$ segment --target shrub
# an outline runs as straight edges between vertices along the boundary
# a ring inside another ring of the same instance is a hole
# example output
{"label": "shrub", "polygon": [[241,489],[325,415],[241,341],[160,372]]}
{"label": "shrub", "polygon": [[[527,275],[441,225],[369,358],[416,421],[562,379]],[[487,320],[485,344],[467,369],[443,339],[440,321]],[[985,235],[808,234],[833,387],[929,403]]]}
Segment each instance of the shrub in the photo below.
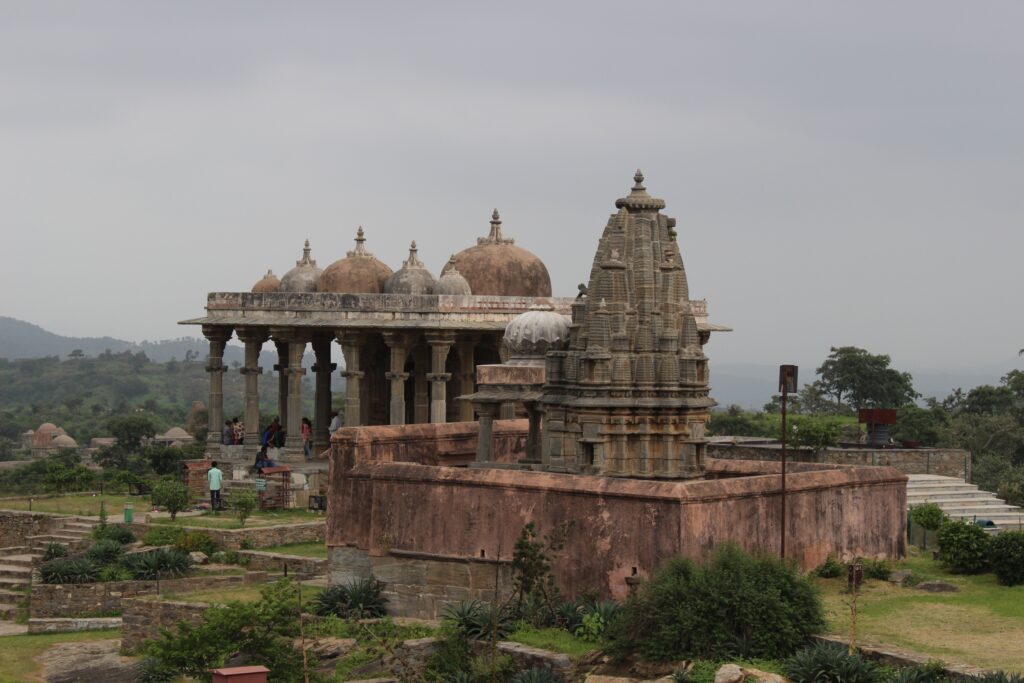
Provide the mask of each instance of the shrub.
{"label": "shrub", "polygon": [[988,569],[988,558],[991,539],[987,533],[977,525],[959,520],[946,519],[938,530],[939,560],[953,572],[968,574],[982,573]]}
{"label": "shrub", "polygon": [[172,480],[162,480],[154,486],[152,493],[152,504],[164,508],[170,513],[171,520],[175,521],[177,513],[188,508],[190,501],[190,493],[188,488],[183,482]]}
{"label": "shrub", "polygon": [[933,660],[923,665],[913,666],[900,669],[896,672],[895,676],[890,679],[890,683],[944,683],[949,680],[942,662]]}
{"label": "shrub", "polygon": [[258,500],[255,492],[245,489],[232,491],[230,498],[230,502],[231,508],[235,510],[235,515],[239,520],[240,526],[244,526],[245,521],[258,506]]}
{"label": "shrub", "polygon": [[1024,584],[1024,531],[1004,531],[990,540],[989,561],[999,583],[1006,586],[1012,586]]}
{"label": "shrub", "polygon": [[789,655],[804,645],[809,636],[825,628],[821,601],[810,579],[802,576],[794,564],[766,556],[752,556],[731,545],[718,548],[707,564],[698,566],[688,559],[678,558],[669,561],[623,606],[621,615],[610,624],[607,633],[612,654],[621,656],[634,652],[654,661],[680,660],[690,658],[722,659],[737,656],[748,658],[776,658]]}
{"label": "shrub", "polygon": [[96,542],[85,552],[85,557],[100,566],[110,565],[116,563],[120,558],[124,551],[123,546],[115,540],[109,539],[105,539]]}
{"label": "shrub", "polygon": [[510,678],[509,683],[561,683],[561,678],[550,668],[534,668],[517,673]]}
{"label": "shrub", "polygon": [[68,554],[68,549],[66,545],[55,542],[50,542],[46,545],[42,561],[47,562],[54,559],[66,557]]}
{"label": "shrub", "polygon": [[971,678],[971,683],[1021,683],[1024,679],[1020,673],[1008,673],[1004,671],[995,671],[976,676]]}
{"label": "shrub", "polygon": [[934,531],[939,529],[945,519],[945,515],[940,506],[934,503],[926,503],[911,508],[910,512],[910,516],[913,523],[927,530]]}
{"label": "shrub", "polygon": [[502,606],[493,606],[489,603],[474,600],[469,602],[462,602],[446,607],[444,611],[444,619],[455,627],[457,631],[463,634],[471,640],[489,640],[494,634],[499,640],[506,638],[514,629],[514,616],[509,608]]}
{"label": "shrub", "polygon": [[120,564],[131,573],[133,580],[152,580],[172,576],[179,576],[185,574],[191,567],[192,563],[187,553],[176,550],[161,549],[142,553],[135,553],[123,556]]}
{"label": "shrub", "polygon": [[868,558],[860,560],[863,571],[864,578],[882,580],[887,580],[892,571],[891,566],[888,561]]}
{"label": "shrub", "polygon": [[793,654],[783,662],[783,670],[786,678],[795,683],[880,683],[883,675],[876,665],[858,655],[850,655],[845,647],[828,643],[820,643]]}
{"label": "shrub", "polygon": [[98,541],[107,540],[115,541],[123,546],[132,543],[135,539],[134,535],[128,527],[120,525],[101,525],[94,528],[93,533],[94,539]]}
{"label": "shrub", "polygon": [[154,526],[142,536],[142,541],[145,545],[152,546],[174,545],[180,537],[184,535],[184,530],[178,527],[168,526]]}
{"label": "shrub", "polygon": [[847,567],[832,554],[829,554],[825,561],[814,570],[814,573],[821,578],[836,578],[847,574]]}
{"label": "shrub", "polygon": [[88,583],[95,582],[98,578],[100,569],[93,561],[83,558],[60,558],[43,563],[39,568],[41,581],[47,584],[59,584]]}
{"label": "shrub", "polygon": [[196,551],[201,552],[209,556],[217,552],[219,547],[217,543],[209,534],[202,532],[187,532],[180,535],[173,543],[175,548],[187,553]]}
{"label": "shrub", "polygon": [[315,613],[321,616],[333,615],[354,618],[364,618],[381,617],[385,614],[384,606],[387,600],[381,595],[382,585],[373,579],[360,579],[345,585],[337,585],[327,588],[316,595],[313,600]]}
{"label": "shrub", "polygon": [[99,572],[98,579],[101,582],[108,582],[129,581],[133,579],[132,573],[127,569],[118,564],[104,566]]}

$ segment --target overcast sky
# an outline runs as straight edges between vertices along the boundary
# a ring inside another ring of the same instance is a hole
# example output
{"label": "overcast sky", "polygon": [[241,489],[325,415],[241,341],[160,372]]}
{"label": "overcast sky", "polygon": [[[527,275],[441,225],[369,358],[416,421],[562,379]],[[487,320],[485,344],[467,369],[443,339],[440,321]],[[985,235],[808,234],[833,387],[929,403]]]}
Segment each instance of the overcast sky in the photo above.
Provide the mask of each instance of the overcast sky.
{"label": "overcast sky", "polygon": [[713,320],[736,328],[707,347],[713,363],[819,363],[831,345],[857,345],[892,355],[897,365],[920,368],[1013,367],[1024,341],[1022,256],[1024,252],[1024,4],[1018,2],[749,2],[581,3],[76,2],[0,2],[0,210],[5,250],[0,311],[66,335],[154,339],[199,333],[175,321],[202,315],[207,291],[246,291],[270,267],[280,276],[294,263],[307,237],[321,267],[345,255],[359,224],[366,228],[369,249],[397,269],[412,238],[435,273],[450,255],[487,233],[490,210],[500,208],[506,233],[547,262],[556,294],[571,295],[587,276],[597,239],[638,166],[677,224],[693,297],[708,297]]}

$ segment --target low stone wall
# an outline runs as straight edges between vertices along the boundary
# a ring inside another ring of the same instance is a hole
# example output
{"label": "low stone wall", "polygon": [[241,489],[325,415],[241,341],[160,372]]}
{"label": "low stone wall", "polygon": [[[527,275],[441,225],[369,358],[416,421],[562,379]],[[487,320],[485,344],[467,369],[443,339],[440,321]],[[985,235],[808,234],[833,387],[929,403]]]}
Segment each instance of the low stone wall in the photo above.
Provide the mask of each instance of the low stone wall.
{"label": "low stone wall", "polygon": [[[509,656],[513,661],[517,670],[522,671],[533,669],[551,669],[561,681],[570,681],[576,678],[573,674],[573,664],[568,655],[545,650],[510,641],[502,641],[497,644],[498,651]],[[474,646],[478,654],[483,654],[488,647],[486,643],[476,641]]]}
{"label": "low stone wall", "polygon": [[266,572],[253,571],[243,575],[217,576],[200,576],[158,581],[132,581],[79,584],[32,584],[29,611],[31,617],[40,618],[111,616],[123,611],[123,600],[139,596],[172,593],[234,585],[266,582]]}
{"label": "low stone wall", "polygon": [[199,623],[203,614],[210,606],[206,603],[163,601],[141,598],[130,598],[123,601],[121,651],[125,654],[135,654],[146,641],[158,638],[162,629],[170,629],[183,620],[195,626]]}
{"label": "low stone wall", "polygon": [[[326,531],[325,520],[299,523],[260,527],[256,526],[239,529],[222,529],[203,527],[180,527],[189,532],[199,532],[207,534],[225,550],[240,550],[245,545],[251,549],[296,543],[324,542]],[[166,528],[166,525],[161,525],[142,523],[134,523],[131,530],[139,537],[154,528]]]}
{"label": "low stone wall", "polygon": [[327,560],[323,558],[318,558],[276,553],[269,553],[257,551],[240,551],[239,555],[247,559],[249,569],[280,573],[290,575],[297,574],[309,577],[325,575],[327,571]]}
{"label": "low stone wall", "polygon": [[[855,647],[859,653],[866,658],[886,666],[897,668],[904,668],[925,665],[935,661],[935,658],[889,646],[865,645],[859,644]],[[944,663],[943,670],[948,678],[952,680],[957,680],[965,676],[971,677],[984,675],[988,670],[966,664]],[[832,643],[847,647],[849,643],[848,639],[838,636],[812,636],[813,641]]]}
{"label": "low stone wall", "polygon": [[123,620],[119,617],[89,618],[50,618],[46,619],[36,618],[28,619],[28,633],[32,634],[45,633],[58,633],[120,628]]}
{"label": "low stone wall", "polygon": [[446,607],[462,601],[479,600],[488,602],[493,599],[496,582],[500,592],[507,593],[511,588],[511,570],[509,562],[472,558],[430,556],[425,554],[396,551],[377,558],[358,548],[331,548],[329,560],[331,570],[328,575],[329,585],[345,584],[357,579],[372,577],[383,584],[382,594],[387,600],[387,611],[391,616],[441,619]]}
{"label": "low stone wall", "polygon": [[28,536],[48,534],[60,523],[61,515],[47,513],[19,511],[0,510],[0,548],[29,545]]}
{"label": "low stone wall", "polygon": [[[479,422],[466,422],[342,428],[332,436],[332,451],[353,464],[359,462],[405,462],[429,465],[463,466],[475,461],[479,430]],[[528,432],[528,419],[495,420],[493,426],[494,462],[515,462],[525,455],[525,445]]]}
{"label": "low stone wall", "polygon": [[[903,448],[882,449],[860,448],[828,448],[817,450],[809,448],[796,448],[788,447],[787,460],[793,462],[820,463],[825,464],[893,467],[907,474],[932,474],[960,478],[970,482],[971,472],[971,456],[968,451],[960,449],[928,448],[907,449]],[[707,445],[707,457],[726,460],[752,460],[779,461],[781,457],[781,445],[777,443],[746,443],[712,442]]]}

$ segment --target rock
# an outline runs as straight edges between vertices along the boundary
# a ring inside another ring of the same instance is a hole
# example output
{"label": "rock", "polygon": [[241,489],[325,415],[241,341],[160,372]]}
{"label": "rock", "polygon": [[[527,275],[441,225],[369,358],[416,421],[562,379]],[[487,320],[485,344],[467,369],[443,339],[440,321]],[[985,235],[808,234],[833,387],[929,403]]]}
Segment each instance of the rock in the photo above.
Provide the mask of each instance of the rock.
{"label": "rock", "polygon": [[189,552],[189,556],[193,563],[198,564],[206,564],[208,561],[208,557],[205,553],[198,551]]}
{"label": "rock", "polygon": [[747,667],[741,667],[745,680],[749,680],[753,679],[759,683],[787,683],[785,678],[777,674],[762,671],[758,669]]}
{"label": "rock", "polygon": [[955,585],[941,581],[927,581],[918,584],[916,588],[923,591],[936,593],[947,592],[959,592],[960,588]]}
{"label": "rock", "polygon": [[639,679],[628,677],[611,676],[592,674],[584,678],[584,683],[638,683]]}
{"label": "rock", "polygon": [[[307,640],[306,645],[309,653],[314,654],[321,662],[325,660],[338,658],[347,654],[356,647],[357,641],[351,638],[324,637],[313,640]],[[301,641],[297,640],[295,642],[296,647],[301,647]]]}
{"label": "rock", "polygon": [[744,679],[743,669],[735,664],[726,664],[719,668],[715,675],[714,683],[743,683]]}
{"label": "rock", "polygon": [[894,584],[901,586],[905,585],[908,579],[912,576],[912,572],[909,570],[897,570],[891,572],[888,578],[888,581]]}
{"label": "rock", "polygon": [[42,680],[48,683],[85,683],[91,681],[103,681],[107,683],[133,683],[139,675],[137,659],[119,655],[120,642],[118,639],[64,643],[51,647],[37,658],[42,666]]}
{"label": "rock", "polygon": [[743,667],[733,664],[725,664],[716,672],[715,679],[715,683],[744,683],[744,681],[756,681],[759,683],[787,683],[785,678],[776,674],[763,671],[755,668]]}

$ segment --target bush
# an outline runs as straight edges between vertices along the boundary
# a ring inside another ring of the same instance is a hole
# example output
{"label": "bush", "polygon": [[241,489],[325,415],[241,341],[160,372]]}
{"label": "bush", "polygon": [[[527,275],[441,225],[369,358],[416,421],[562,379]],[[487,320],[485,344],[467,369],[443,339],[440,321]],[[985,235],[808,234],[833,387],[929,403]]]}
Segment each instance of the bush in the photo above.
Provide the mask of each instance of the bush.
{"label": "bush", "polygon": [[179,535],[173,543],[175,549],[188,553],[196,551],[201,552],[209,556],[217,552],[219,547],[215,540],[208,534],[203,532],[187,532]]}
{"label": "bush", "polygon": [[142,542],[148,546],[155,546],[172,545],[176,544],[179,538],[185,534],[184,530],[178,527],[168,526],[154,526],[142,536]]}
{"label": "bush", "polygon": [[561,683],[562,678],[555,674],[551,668],[533,668],[528,670],[522,671],[516,674],[510,679],[509,683]]}
{"label": "bush", "polygon": [[972,574],[981,573],[989,569],[988,560],[991,539],[987,533],[977,525],[959,520],[947,519],[940,527],[938,533],[939,552],[938,559],[952,571],[957,573]]}
{"label": "bush", "polygon": [[915,506],[910,509],[910,516],[913,523],[927,530],[934,531],[939,529],[945,519],[945,515],[940,506],[934,503],[926,503],[921,505]]}
{"label": "bush", "polygon": [[66,557],[68,554],[68,549],[66,545],[55,542],[50,542],[46,545],[43,557],[43,561],[46,562],[54,559]]}
{"label": "bush", "polygon": [[163,480],[156,484],[152,492],[152,505],[165,508],[170,514],[171,520],[174,521],[177,513],[188,508],[190,501],[190,493],[188,488],[184,483],[174,480]]}
{"label": "bush", "polygon": [[245,489],[233,491],[230,497],[230,507],[235,510],[235,515],[239,520],[240,526],[244,526],[245,521],[258,506],[258,499],[255,492]]}
{"label": "bush", "polygon": [[108,582],[129,581],[133,579],[132,573],[125,567],[115,564],[102,567],[99,572],[98,581],[103,582]]}
{"label": "bush", "polygon": [[116,563],[120,558],[124,551],[123,546],[115,540],[109,539],[105,539],[96,542],[85,552],[85,557],[100,566],[110,565]]}
{"label": "bush", "polygon": [[488,640],[494,635],[500,640],[504,639],[513,632],[515,624],[513,615],[511,610],[504,606],[495,607],[488,603],[474,600],[469,602],[462,602],[446,607],[443,614],[445,621],[449,622],[459,632],[471,640]]}
{"label": "bush", "polygon": [[892,571],[890,563],[884,560],[866,558],[861,560],[861,565],[863,570],[863,574],[865,578],[887,581]]}
{"label": "bush", "polygon": [[794,683],[879,683],[883,678],[882,673],[876,665],[858,655],[849,655],[846,647],[828,643],[820,643],[796,653],[785,660],[783,666],[785,677]]}
{"label": "bush", "polygon": [[933,660],[923,665],[913,666],[900,669],[896,672],[895,676],[890,679],[890,683],[944,683],[950,680],[946,673],[943,662]]}
{"label": "bush", "polygon": [[59,558],[43,563],[39,569],[42,583],[53,584],[91,583],[98,580],[100,569],[93,561],[85,558]]}
{"label": "bush", "polygon": [[109,540],[115,541],[123,546],[134,542],[135,538],[132,532],[128,527],[120,525],[102,525],[94,528],[93,533],[94,539],[98,541]]}
{"label": "bush", "polygon": [[185,574],[191,567],[192,563],[187,553],[176,550],[161,549],[142,553],[135,553],[123,556],[120,564],[131,573],[133,580],[153,580],[170,576],[179,576]]}
{"label": "bush", "polygon": [[847,566],[838,560],[833,554],[829,554],[824,562],[815,569],[813,573],[822,578],[836,578],[844,575],[848,573]]}
{"label": "bush", "polygon": [[621,615],[610,624],[607,633],[612,653],[620,657],[635,652],[650,660],[665,661],[691,658],[722,659],[734,657],[778,658],[789,655],[805,644],[809,636],[822,630],[825,624],[821,601],[810,579],[801,575],[796,566],[773,557],[749,555],[732,544],[718,549],[707,564],[700,566],[685,558],[670,559],[623,607]]}
{"label": "bush", "polygon": [[315,613],[321,616],[333,615],[350,618],[368,618],[384,616],[386,600],[381,594],[382,584],[372,579],[360,579],[345,585],[338,585],[327,588],[316,595],[313,600]]}
{"label": "bush", "polygon": [[971,683],[1022,683],[1022,675],[1019,673],[1009,673],[1002,671],[995,671],[979,675],[971,678]]}
{"label": "bush", "polygon": [[1006,586],[1012,586],[1024,584],[1024,531],[1004,531],[990,540],[989,561],[999,583]]}

